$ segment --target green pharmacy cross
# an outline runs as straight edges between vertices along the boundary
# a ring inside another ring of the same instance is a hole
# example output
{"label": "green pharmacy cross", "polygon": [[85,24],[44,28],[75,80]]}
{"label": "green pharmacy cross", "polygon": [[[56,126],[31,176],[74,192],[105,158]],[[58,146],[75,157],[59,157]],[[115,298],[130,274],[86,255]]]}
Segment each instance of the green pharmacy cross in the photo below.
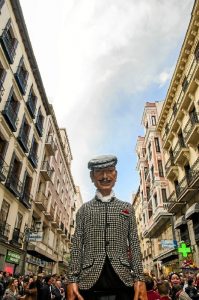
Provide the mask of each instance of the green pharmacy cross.
{"label": "green pharmacy cross", "polygon": [[183,241],[181,244],[181,247],[178,247],[178,252],[182,254],[183,257],[187,257],[189,252],[190,253],[191,253],[191,249],[192,248],[188,247],[187,246]]}

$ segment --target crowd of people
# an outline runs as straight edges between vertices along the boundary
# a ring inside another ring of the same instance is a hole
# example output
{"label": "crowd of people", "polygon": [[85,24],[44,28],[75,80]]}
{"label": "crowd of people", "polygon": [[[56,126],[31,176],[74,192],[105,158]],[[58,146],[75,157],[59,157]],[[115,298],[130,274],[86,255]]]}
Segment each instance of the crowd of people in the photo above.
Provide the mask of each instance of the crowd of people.
{"label": "crowd of people", "polygon": [[[67,280],[65,276],[60,276],[56,274],[44,276],[44,274],[20,276],[12,276],[6,272],[0,272],[0,300],[45,300],[67,300],[67,294],[66,290],[67,286]],[[181,273],[179,274],[175,272],[166,277],[163,275],[161,279],[157,279],[154,275],[145,274],[145,280],[148,300],[199,300],[199,273],[191,276],[185,276]]]}
{"label": "crowd of people", "polygon": [[44,276],[43,273],[37,275],[30,275],[22,276],[18,275],[12,276],[7,272],[0,272],[0,300],[20,300],[18,299],[25,300],[66,300],[66,285],[67,281],[65,276],[60,276],[56,274]]}
{"label": "crowd of people", "polygon": [[161,279],[157,279],[155,276],[151,276],[147,274],[145,276],[145,280],[147,292],[147,296],[148,300],[199,300],[199,273],[197,274],[185,275],[182,273],[180,273],[173,272],[166,277],[164,276],[163,275]]}

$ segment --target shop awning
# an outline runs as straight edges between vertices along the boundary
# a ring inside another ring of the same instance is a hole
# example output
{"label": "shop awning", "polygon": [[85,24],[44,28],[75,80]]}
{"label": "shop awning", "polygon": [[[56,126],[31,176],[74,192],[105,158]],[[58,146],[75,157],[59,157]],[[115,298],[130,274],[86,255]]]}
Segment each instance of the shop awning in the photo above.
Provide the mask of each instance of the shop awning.
{"label": "shop awning", "polygon": [[185,218],[187,219],[191,218],[189,217],[195,213],[199,213],[199,203],[194,203],[193,205],[189,207],[185,215]]}
{"label": "shop awning", "polygon": [[29,244],[28,246],[27,253],[31,255],[41,259],[47,262],[54,262],[56,261],[56,257],[55,256],[48,253],[42,249],[36,246],[37,245]]}
{"label": "shop awning", "polygon": [[177,254],[176,249],[172,249],[166,252],[162,253],[152,260],[155,262],[157,261],[161,261],[165,263],[165,262],[174,260],[174,259],[178,258],[178,252]]}
{"label": "shop awning", "polygon": [[174,224],[174,228],[176,229],[180,227],[185,224],[186,224],[186,220],[184,215],[181,216],[176,220]]}

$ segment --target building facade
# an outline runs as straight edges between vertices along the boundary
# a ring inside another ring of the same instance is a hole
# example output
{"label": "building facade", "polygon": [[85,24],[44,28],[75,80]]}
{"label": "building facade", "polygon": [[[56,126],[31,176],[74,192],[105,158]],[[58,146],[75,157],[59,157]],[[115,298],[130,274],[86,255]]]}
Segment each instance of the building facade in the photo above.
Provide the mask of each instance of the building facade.
{"label": "building facade", "polygon": [[199,265],[199,224],[198,220],[199,216],[199,193],[198,189],[199,185],[199,100],[199,34],[198,30],[199,22],[199,2],[195,1],[189,25],[179,56],[160,116],[158,123],[158,129],[161,134],[163,142],[163,147],[165,159],[165,174],[168,180],[169,186],[168,211],[174,215],[175,221],[174,225],[180,241],[184,241],[192,250],[192,254],[190,254],[190,259],[193,260],[193,264]]}
{"label": "building facade", "polygon": [[63,273],[67,267],[68,254],[71,241],[71,235],[74,225],[76,193],[76,189],[71,172],[71,164],[72,156],[67,135],[65,129],[59,129],[52,106],[49,104],[29,38],[19,1],[0,1],[0,25],[1,29],[0,44],[0,269],[5,270],[11,273],[30,272]]}
{"label": "building facade", "polygon": [[[167,201],[169,194],[169,184],[167,179],[165,178],[164,159],[162,147],[162,142],[160,134],[157,130],[157,122],[162,108],[163,102],[148,103],[148,101],[145,105],[142,121],[145,131],[145,137],[138,137],[137,141],[136,150],[138,158],[137,170],[138,170],[140,177],[140,196],[142,204],[142,231],[143,237],[148,239],[147,242],[148,246],[144,248],[143,257],[144,262],[151,260],[148,264],[153,272],[160,276],[163,271],[162,268],[166,269],[167,274],[171,268],[177,263],[177,256],[174,247],[165,245],[164,241],[170,240],[171,241],[175,240],[175,233],[173,229],[173,222],[172,213],[167,211]],[[146,252],[149,247],[152,249],[153,255],[153,261],[150,256],[150,252]]]}

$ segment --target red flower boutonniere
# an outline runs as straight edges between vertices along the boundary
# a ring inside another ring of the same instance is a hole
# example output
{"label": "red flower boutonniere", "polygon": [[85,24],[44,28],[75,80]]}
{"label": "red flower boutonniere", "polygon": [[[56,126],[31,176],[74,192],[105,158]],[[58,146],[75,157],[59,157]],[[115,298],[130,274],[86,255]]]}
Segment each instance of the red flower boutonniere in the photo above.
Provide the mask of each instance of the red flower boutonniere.
{"label": "red flower boutonniere", "polygon": [[130,214],[128,209],[123,209],[125,210],[121,210],[121,214],[125,216],[129,216],[129,214]]}

